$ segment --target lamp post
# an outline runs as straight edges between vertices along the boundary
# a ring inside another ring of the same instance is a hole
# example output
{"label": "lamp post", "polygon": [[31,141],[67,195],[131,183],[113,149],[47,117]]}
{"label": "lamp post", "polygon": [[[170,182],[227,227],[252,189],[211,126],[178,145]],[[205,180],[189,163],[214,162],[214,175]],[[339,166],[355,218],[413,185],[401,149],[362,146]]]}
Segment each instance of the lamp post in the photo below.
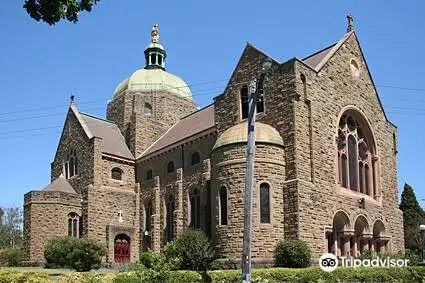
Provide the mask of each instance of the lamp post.
{"label": "lamp post", "polygon": [[424,245],[425,243],[424,242],[425,226],[425,224],[424,226],[423,224],[419,226],[420,230],[421,244],[421,253],[422,261],[422,265],[425,265],[424,248],[425,248]]}
{"label": "lamp post", "polygon": [[243,283],[251,283],[251,240],[252,218],[252,193],[254,170],[255,144],[255,119],[258,96],[259,92],[263,90],[263,85],[264,79],[268,71],[270,70],[272,63],[271,59],[267,57],[263,62],[262,70],[258,82],[255,80],[251,81],[249,87],[249,101],[248,122],[247,153],[247,163],[245,183],[244,202],[244,231],[243,244],[242,267]]}

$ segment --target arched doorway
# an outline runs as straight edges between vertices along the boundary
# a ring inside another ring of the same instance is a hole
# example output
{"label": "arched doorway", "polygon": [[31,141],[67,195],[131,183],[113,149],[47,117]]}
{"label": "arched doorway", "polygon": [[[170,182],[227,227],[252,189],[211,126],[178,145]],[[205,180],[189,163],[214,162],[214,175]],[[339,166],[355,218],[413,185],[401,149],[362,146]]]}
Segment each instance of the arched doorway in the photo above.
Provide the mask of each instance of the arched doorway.
{"label": "arched doorway", "polygon": [[124,234],[120,234],[115,237],[114,244],[114,261],[117,263],[129,262],[130,260],[130,237]]}

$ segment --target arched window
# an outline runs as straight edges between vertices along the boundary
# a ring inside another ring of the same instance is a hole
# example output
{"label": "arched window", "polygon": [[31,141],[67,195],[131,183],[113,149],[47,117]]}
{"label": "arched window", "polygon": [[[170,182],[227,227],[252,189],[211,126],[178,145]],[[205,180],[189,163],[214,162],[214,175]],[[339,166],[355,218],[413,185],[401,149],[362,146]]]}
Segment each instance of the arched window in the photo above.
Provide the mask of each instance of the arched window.
{"label": "arched window", "polygon": [[145,117],[146,116],[152,116],[152,107],[149,103],[145,103],[144,110]]}
{"label": "arched window", "polygon": [[228,223],[228,201],[227,188],[224,186],[223,185],[220,189],[220,225],[227,225]]}
{"label": "arched window", "polygon": [[122,179],[122,170],[118,168],[113,168],[111,171],[111,177],[112,179],[121,181]]}
{"label": "arched window", "polygon": [[192,228],[199,229],[200,227],[200,193],[198,189],[195,189],[191,195],[190,197],[191,217],[191,221],[190,225]]}
{"label": "arched window", "polygon": [[175,204],[174,199],[172,195],[170,195],[166,203],[166,234],[167,240],[168,242],[173,240],[174,238],[174,216]]}
{"label": "arched window", "polygon": [[150,180],[153,179],[153,173],[152,169],[148,169],[150,170],[147,170],[146,175],[146,180]]}
{"label": "arched window", "polygon": [[76,213],[72,212],[68,214],[68,236],[71,237],[79,237],[79,233],[80,229],[79,224],[79,217]]}
{"label": "arched window", "polygon": [[167,173],[171,173],[174,172],[175,168],[174,167],[174,162],[172,161],[170,161],[167,166]]}
{"label": "arched window", "polygon": [[241,89],[240,94],[241,107],[241,111],[242,119],[244,119],[248,118],[249,104],[248,88],[247,86],[243,86]]}
{"label": "arched window", "polygon": [[191,159],[191,165],[195,165],[200,163],[200,156],[199,152],[196,152],[192,154]]}
{"label": "arched window", "polygon": [[151,64],[154,65],[156,64],[156,54],[151,54]]}
{"label": "arched window", "polygon": [[260,186],[260,222],[263,223],[270,223],[270,188],[268,184],[263,182]]}
{"label": "arched window", "polygon": [[364,118],[358,113],[353,110],[349,110],[342,115],[339,123],[338,138],[338,162],[339,182],[342,187],[361,193],[373,196],[373,187],[375,183],[373,171],[369,168],[374,168],[375,159],[374,158],[373,136]]}
{"label": "arched window", "polygon": [[145,231],[151,231],[152,229],[151,221],[152,213],[152,205],[151,201],[148,201],[145,206]]}
{"label": "arched window", "polygon": [[256,113],[260,113],[264,112],[264,89],[260,89],[258,94],[257,98]]}
{"label": "arched window", "polygon": [[64,163],[65,178],[70,178],[78,174],[78,160],[76,154],[76,150],[71,150],[67,153],[66,158],[66,159]]}

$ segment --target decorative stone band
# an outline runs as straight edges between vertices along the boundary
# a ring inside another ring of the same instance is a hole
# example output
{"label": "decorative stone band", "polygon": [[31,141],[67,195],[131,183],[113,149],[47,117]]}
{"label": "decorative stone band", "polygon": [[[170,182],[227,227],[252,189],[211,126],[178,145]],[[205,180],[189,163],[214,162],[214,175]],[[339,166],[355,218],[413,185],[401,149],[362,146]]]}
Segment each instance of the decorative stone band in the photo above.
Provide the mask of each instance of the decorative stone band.
{"label": "decorative stone band", "polygon": [[341,232],[340,231],[340,236],[344,238],[350,238],[354,236],[355,232],[354,230],[345,230]]}
{"label": "decorative stone band", "polygon": [[371,240],[373,238],[373,234],[369,233],[364,233],[360,235],[360,239],[363,240]]}
{"label": "decorative stone band", "polygon": [[385,243],[389,241],[391,237],[390,236],[382,235],[380,236],[374,238],[374,239],[376,242]]}

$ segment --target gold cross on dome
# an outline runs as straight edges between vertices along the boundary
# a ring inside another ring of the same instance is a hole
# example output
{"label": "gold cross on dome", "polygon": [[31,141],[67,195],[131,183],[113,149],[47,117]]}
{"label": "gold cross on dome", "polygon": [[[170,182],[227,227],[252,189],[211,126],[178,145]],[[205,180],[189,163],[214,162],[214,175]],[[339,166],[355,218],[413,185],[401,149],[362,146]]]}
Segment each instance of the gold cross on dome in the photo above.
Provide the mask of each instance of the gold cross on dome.
{"label": "gold cross on dome", "polygon": [[158,24],[154,24],[152,30],[151,35],[151,39],[152,43],[158,43],[159,37],[159,29]]}

